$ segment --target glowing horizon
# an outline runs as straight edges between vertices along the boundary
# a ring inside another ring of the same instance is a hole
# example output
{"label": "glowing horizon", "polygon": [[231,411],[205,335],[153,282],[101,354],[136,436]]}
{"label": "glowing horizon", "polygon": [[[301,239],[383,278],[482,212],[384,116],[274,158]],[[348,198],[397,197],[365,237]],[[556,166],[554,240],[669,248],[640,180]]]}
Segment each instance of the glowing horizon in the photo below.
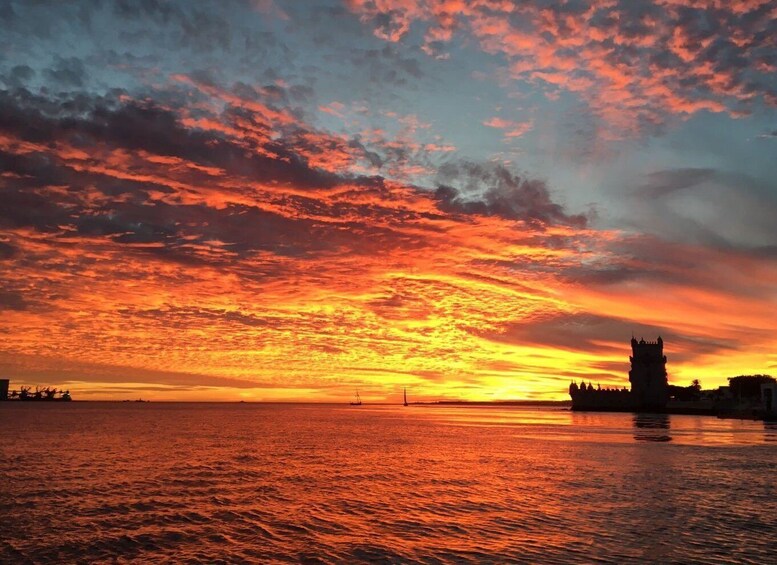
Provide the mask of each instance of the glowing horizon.
{"label": "glowing horizon", "polygon": [[229,4],[148,2],[145,7],[12,4],[0,58],[0,375],[12,384],[69,387],[75,399],[349,401],[357,388],[365,402],[397,402],[406,386],[412,400],[565,400],[570,380],[627,386],[630,337],[664,338],[670,384],[724,385],[728,376],[774,372],[777,362],[777,197],[774,123],[777,94],[776,6],[770,2],[618,2],[514,4],[500,0],[405,2],[401,0],[288,2],[265,0]]}

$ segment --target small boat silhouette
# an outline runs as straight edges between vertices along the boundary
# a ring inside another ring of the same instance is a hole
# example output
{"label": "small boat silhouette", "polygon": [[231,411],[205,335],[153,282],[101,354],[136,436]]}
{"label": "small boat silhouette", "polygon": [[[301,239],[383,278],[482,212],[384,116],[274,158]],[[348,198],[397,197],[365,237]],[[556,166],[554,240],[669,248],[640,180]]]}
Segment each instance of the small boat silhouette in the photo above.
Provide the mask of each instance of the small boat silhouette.
{"label": "small boat silhouette", "polygon": [[403,405],[406,406],[408,406],[407,396],[406,389],[405,387],[404,389],[404,401]]}
{"label": "small boat silhouette", "polygon": [[350,402],[350,405],[354,406],[358,406],[362,405],[362,402],[359,394],[357,389],[356,394],[355,401]]}

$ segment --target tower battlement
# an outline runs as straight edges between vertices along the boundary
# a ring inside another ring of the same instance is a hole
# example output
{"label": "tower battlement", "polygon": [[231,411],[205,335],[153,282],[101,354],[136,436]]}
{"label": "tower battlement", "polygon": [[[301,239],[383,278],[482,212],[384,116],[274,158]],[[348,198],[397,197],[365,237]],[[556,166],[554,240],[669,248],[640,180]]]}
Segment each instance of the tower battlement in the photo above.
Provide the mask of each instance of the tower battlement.
{"label": "tower battlement", "polygon": [[635,337],[632,337],[631,342],[632,350],[635,354],[638,352],[649,353],[656,352],[662,355],[663,347],[663,339],[659,336],[656,341],[647,341],[643,338],[637,341]]}

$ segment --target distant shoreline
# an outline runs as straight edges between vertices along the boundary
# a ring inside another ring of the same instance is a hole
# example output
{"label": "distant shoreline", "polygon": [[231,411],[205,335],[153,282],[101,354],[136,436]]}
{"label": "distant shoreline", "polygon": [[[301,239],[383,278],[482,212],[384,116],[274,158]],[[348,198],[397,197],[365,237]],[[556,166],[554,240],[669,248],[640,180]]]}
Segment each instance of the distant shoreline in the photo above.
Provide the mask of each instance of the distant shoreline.
{"label": "distant shoreline", "polygon": [[[285,400],[226,400],[126,399],[91,399],[77,398],[63,403],[106,403],[129,404],[165,403],[170,404],[176,403],[189,404],[263,404],[316,405],[350,405],[345,401]],[[407,406],[467,406],[474,407],[525,406],[572,407],[572,400],[487,400],[481,401],[459,400],[431,400],[409,402]],[[657,412],[680,414],[716,414],[720,411],[709,407],[702,408],[679,405],[681,406],[670,406]],[[26,405],[38,405],[63,404],[62,400],[32,400],[24,401],[17,399],[10,399],[0,402],[0,406],[21,404]],[[635,410],[629,407],[621,408],[584,407],[575,409],[582,412],[634,412]],[[403,406],[401,402],[363,402],[362,406]]]}
{"label": "distant shoreline", "polygon": [[[141,400],[143,401],[116,399],[79,399],[68,402],[77,404],[90,403],[113,403],[125,405],[132,404],[146,404],[150,403],[157,404],[275,404],[298,405],[318,405],[349,406],[348,402],[330,401],[326,402],[308,401],[241,400]],[[487,407],[510,406],[547,406],[570,407],[572,401],[567,400],[556,401],[538,400],[474,401],[443,400],[439,401],[425,401],[409,402],[407,406],[478,406]],[[361,406],[402,406],[402,403],[390,402],[364,402]],[[13,400],[6,403],[11,404],[37,405],[42,404],[62,404],[58,402],[25,402]]]}

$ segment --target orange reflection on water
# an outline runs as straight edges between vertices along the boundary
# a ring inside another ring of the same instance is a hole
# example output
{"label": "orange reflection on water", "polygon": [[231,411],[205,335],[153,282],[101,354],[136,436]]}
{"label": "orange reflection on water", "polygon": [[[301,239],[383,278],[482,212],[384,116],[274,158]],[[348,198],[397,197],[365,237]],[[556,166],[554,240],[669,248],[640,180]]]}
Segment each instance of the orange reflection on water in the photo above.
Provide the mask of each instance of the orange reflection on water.
{"label": "orange reflection on water", "polygon": [[[698,562],[710,552],[743,561],[763,562],[773,547],[753,523],[768,524],[772,514],[763,503],[774,482],[765,470],[775,462],[771,445],[760,445],[777,437],[774,425],[683,416],[579,413],[547,408],[503,407],[382,406],[245,404],[11,403],[0,411],[0,447],[4,462],[6,498],[0,508],[0,521],[6,526],[0,562],[140,561],[219,561],[258,563],[319,559],[328,562],[504,562],[635,561]],[[671,436],[671,442],[645,442],[644,430]],[[43,521],[49,526],[29,535],[29,528]],[[727,504],[735,490],[738,504]]]}
{"label": "orange reflection on water", "polygon": [[[455,426],[490,427],[510,428],[517,436],[552,441],[586,441],[624,443],[636,441],[670,442],[687,445],[726,445],[735,446],[759,444],[777,440],[777,424],[753,420],[725,419],[707,416],[589,412],[576,412],[567,408],[518,406],[503,407],[482,405],[476,407],[464,406],[424,405],[407,407],[417,413],[412,414],[412,418],[420,418]],[[377,411],[394,411],[396,407],[372,407]]]}

